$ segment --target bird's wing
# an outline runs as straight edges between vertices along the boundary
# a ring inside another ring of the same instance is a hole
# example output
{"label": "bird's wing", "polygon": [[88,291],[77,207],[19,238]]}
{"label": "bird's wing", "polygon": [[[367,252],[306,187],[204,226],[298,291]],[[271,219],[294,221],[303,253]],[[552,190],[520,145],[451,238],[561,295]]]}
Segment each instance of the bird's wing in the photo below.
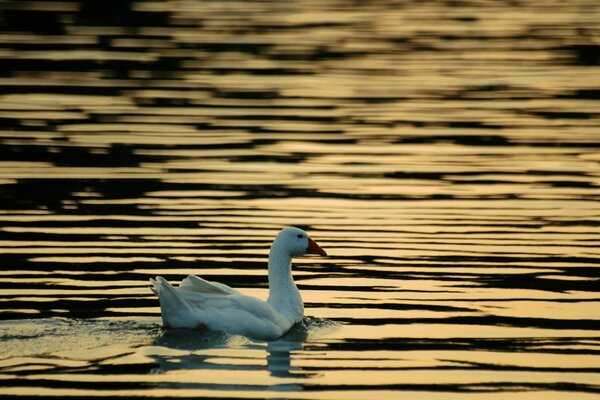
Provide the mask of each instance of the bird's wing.
{"label": "bird's wing", "polygon": [[200,321],[211,329],[257,338],[275,338],[280,336],[288,330],[294,321],[280,314],[269,304],[257,298],[237,293],[229,294],[179,290],[180,295],[184,298],[186,303],[195,311],[194,315],[198,317]]}
{"label": "bird's wing", "polygon": [[179,288],[181,290],[204,293],[221,294],[226,295],[239,294],[239,292],[224,284],[218,282],[214,282],[208,281],[194,275],[190,275],[181,281]]}
{"label": "bird's wing", "polygon": [[153,291],[160,297],[161,313],[164,325],[177,328],[192,328],[203,325],[211,329],[257,338],[272,339],[279,337],[293,325],[294,321],[279,313],[268,303],[256,298],[241,294],[228,286],[214,282],[209,282],[195,276],[190,276],[183,280],[179,287],[174,287],[161,277],[151,280]]}

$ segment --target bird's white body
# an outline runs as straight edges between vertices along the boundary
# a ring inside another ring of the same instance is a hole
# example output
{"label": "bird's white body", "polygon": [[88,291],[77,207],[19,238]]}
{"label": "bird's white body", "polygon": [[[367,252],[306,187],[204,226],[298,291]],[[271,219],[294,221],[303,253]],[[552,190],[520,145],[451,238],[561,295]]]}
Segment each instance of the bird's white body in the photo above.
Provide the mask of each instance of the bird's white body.
{"label": "bird's white body", "polygon": [[287,332],[294,324],[302,320],[304,311],[301,295],[292,278],[291,267],[292,257],[309,253],[326,255],[325,251],[318,246],[305,232],[297,228],[285,228],[277,236],[271,247],[268,266],[269,296],[266,302],[257,298],[245,295],[221,283],[207,281],[196,276],[191,275],[184,279],[178,287],[174,287],[161,277],[151,280],[153,292],[159,297],[163,324],[168,327],[179,328],[195,328],[199,327],[262,339],[275,339]]}

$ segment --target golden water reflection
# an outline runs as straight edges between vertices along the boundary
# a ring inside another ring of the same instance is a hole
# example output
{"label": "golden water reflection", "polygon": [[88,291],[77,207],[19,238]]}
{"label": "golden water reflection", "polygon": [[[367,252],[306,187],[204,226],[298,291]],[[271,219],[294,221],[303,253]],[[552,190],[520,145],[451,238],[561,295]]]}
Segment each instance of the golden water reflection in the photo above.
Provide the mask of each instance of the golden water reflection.
{"label": "golden water reflection", "polygon": [[[440,2],[366,3],[302,0],[290,3],[256,1],[118,2],[30,2],[0,1],[0,200],[0,383],[5,396],[89,397],[94,396],[338,399],[431,398],[592,399],[600,392],[598,305],[600,151],[598,145],[598,5],[589,1],[517,3]],[[307,318],[286,337],[268,343],[220,334],[161,330],[158,303],[147,287],[148,278],[160,274],[177,283],[188,273],[223,282],[263,299],[268,296],[265,263],[271,238],[284,225],[304,226],[331,256],[300,259],[295,263],[295,278],[305,301]]]}

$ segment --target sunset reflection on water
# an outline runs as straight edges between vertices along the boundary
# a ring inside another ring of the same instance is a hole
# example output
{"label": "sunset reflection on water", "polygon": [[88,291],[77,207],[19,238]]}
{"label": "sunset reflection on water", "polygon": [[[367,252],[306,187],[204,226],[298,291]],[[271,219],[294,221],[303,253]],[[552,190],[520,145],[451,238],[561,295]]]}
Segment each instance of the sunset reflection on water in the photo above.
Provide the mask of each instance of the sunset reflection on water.
{"label": "sunset reflection on water", "polygon": [[[0,394],[17,396],[80,397],[146,397],[345,399],[383,398],[592,399],[600,392],[598,303],[600,202],[598,5],[587,0],[514,4],[470,2],[384,2],[359,4],[345,1],[181,1],[31,2],[0,0],[0,260]],[[161,329],[158,302],[148,288],[148,278],[160,275],[175,283],[191,273],[267,298],[266,257],[275,232],[287,225],[303,226],[328,251],[328,258],[307,257],[294,261],[294,276],[303,296],[307,318],[279,341],[263,342],[225,334]]]}

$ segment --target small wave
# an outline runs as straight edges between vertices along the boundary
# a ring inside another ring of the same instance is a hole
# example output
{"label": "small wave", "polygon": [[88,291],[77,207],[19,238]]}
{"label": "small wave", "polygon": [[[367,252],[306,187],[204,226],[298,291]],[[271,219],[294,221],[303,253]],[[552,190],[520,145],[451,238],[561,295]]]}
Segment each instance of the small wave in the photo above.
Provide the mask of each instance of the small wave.
{"label": "small wave", "polygon": [[43,319],[14,320],[4,321],[0,330],[0,353],[5,357],[22,356],[52,355],[73,350],[75,343],[78,350],[84,350],[120,344],[126,344],[131,345],[149,343],[158,333],[160,328],[157,324],[140,321],[126,320],[91,320],[75,319],[45,318]]}
{"label": "small wave", "polygon": [[340,324],[334,321],[312,316],[305,316],[301,322],[293,326],[287,333],[282,336],[279,340],[293,340],[301,342],[304,342],[313,338],[325,335],[339,328]]}
{"label": "small wave", "polygon": [[[264,343],[264,341],[226,333],[221,331],[212,331],[188,329],[168,329],[162,328],[156,338],[154,344],[172,349],[193,351],[207,348],[244,346]],[[270,342],[295,342],[302,343],[314,338],[322,336],[338,328],[340,325],[333,321],[311,316],[306,316],[302,321],[294,325],[289,331],[279,338]]]}

